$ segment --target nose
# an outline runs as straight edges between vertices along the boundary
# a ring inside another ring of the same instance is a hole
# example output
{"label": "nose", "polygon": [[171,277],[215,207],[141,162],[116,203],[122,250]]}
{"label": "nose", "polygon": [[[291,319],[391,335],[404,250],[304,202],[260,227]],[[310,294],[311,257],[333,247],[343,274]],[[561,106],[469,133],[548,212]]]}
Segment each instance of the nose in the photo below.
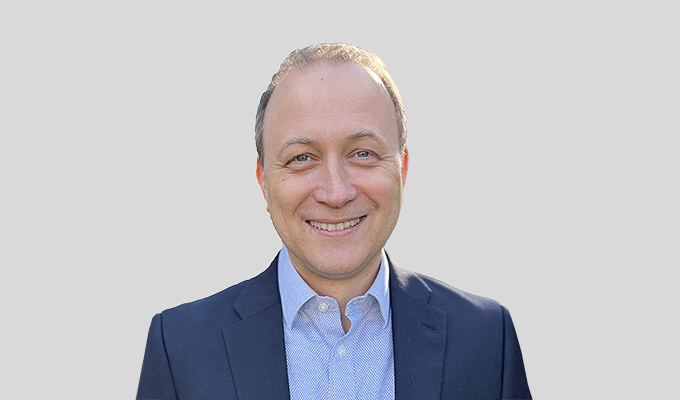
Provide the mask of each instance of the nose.
{"label": "nose", "polygon": [[333,208],[341,208],[348,203],[357,197],[358,192],[352,181],[350,171],[339,162],[326,162],[323,166],[319,178],[319,182],[317,187],[313,193],[314,199],[319,202],[326,204]]}

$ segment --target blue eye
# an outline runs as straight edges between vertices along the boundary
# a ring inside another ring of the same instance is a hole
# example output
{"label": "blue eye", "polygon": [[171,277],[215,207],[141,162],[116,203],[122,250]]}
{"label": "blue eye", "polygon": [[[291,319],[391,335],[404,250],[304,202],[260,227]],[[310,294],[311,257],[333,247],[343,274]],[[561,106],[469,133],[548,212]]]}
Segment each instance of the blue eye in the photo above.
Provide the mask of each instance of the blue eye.
{"label": "blue eye", "polygon": [[310,156],[302,154],[304,155],[300,155],[296,156],[294,160],[298,162],[305,162],[309,160],[309,157]]}
{"label": "blue eye", "polygon": [[369,157],[370,155],[371,154],[367,151],[360,151],[356,153],[356,156],[362,158]]}

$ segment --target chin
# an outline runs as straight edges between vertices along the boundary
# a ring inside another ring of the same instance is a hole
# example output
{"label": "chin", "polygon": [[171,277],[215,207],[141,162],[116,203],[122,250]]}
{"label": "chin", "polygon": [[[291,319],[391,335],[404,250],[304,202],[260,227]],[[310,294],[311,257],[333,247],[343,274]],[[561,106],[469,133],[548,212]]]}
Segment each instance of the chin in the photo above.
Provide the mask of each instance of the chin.
{"label": "chin", "polygon": [[[346,257],[329,255],[325,257],[318,257],[311,266],[316,270],[313,272],[328,279],[335,279],[337,280],[350,278],[361,272],[371,262],[365,257]],[[345,255],[352,250],[343,250],[344,255]],[[378,264],[379,262],[379,255],[378,257]]]}

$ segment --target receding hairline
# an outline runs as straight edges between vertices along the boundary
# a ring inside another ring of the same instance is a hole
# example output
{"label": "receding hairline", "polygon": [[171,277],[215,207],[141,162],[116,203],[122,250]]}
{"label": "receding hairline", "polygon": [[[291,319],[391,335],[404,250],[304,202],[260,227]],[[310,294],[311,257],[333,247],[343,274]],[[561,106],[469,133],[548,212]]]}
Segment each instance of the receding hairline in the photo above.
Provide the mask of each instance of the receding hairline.
{"label": "receding hairline", "polygon": [[[382,96],[387,96],[382,99],[387,101],[390,106],[390,109],[395,113],[395,117],[398,118],[390,92],[378,74],[369,68],[363,65],[350,60],[332,60],[333,62],[328,62],[331,61],[322,59],[320,60],[315,60],[302,66],[294,66],[288,70],[288,72],[280,78],[270,97],[268,101],[268,107],[277,92],[277,89],[285,82],[291,78],[287,79],[291,74],[298,74],[293,78],[298,78],[303,75],[320,67],[338,68],[344,66],[352,66],[360,68],[363,71],[367,73],[373,83],[375,83]],[[297,87],[289,82],[284,85],[293,85],[292,88]],[[266,112],[263,118],[263,125],[266,118]]]}
{"label": "receding hairline", "polygon": [[274,91],[291,72],[298,71],[304,73],[308,71],[321,66],[336,67],[341,67],[347,65],[358,67],[367,72],[382,88],[387,89],[379,74],[368,66],[354,60],[336,59],[332,59],[318,58],[320,59],[307,60],[303,63],[298,65],[291,65],[290,68],[286,69],[285,73],[279,76]]}

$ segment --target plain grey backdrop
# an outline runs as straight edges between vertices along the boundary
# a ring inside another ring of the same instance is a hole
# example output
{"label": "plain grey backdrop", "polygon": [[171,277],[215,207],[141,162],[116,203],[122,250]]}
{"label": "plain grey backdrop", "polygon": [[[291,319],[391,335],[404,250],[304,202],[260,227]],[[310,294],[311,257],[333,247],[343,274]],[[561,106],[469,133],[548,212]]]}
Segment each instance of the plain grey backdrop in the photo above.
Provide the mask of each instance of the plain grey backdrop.
{"label": "plain grey backdrop", "polygon": [[293,49],[320,42],[344,41],[374,51],[386,64],[403,97],[408,117],[410,163],[401,218],[385,249],[398,263],[472,293],[492,298],[509,307],[518,333],[531,389],[536,399],[666,398],[676,390],[678,346],[676,270],[680,267],[679,114],[678,7],[672,2],[416,2],[192,2],[142,1],[2,2],[0,13],[0,262],[2,398],[134,398],[149,324],[155,312],[210,295],[266,269],[280,247],[255,178],[254,115],[260,96],[283,59]]}

